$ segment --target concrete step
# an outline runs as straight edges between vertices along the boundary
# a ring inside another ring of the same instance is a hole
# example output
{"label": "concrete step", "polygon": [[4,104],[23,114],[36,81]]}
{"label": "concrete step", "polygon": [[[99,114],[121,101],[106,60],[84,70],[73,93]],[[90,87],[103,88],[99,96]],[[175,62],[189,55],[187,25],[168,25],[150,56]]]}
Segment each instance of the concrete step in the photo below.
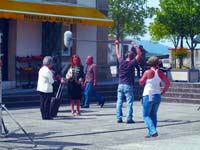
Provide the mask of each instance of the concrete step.
{"label": "concrete step", "polygon": [[[200,84],[198,83],[186,83],[172,82],[170,87],[166,94],[162,97],[163,101],[169,102],[188,103],[195,103],[199,104],[200,102]],[[19,89],[13,92],[9,91],[3,93],[2,98],[3,103],[8,107],[37,106],[39,106],[40,102],[39,101],[39,93],[34,89],[24,90],[26,89],[19,90]],[[101,84],[97,86],[96,91],[101,95],[102,95],[106,102],[107,101],[117,101],[117,90],[118,84],[114,83],[115,84],[111,83],[112,84]],[[143,89],[143,87],[138,85],[138,83],[137,82],[134,86],[134,100],[137,101],[141,100]],[[67,86],[66,86],[63,91],[62,98],[62,103],[65,104],[69,103],[69,101],[67,97]],[[91,102],[96,102],[96,98],[92,97]]]}
{"label": "concrete step", "polygon": [[[34,89],[24,90],[24,89],[22,90],[16,90],[16,92],[11,92],[7,91],[6,93],[3,93],[3,103],[8,107],[19,107],[24,106],[22,107],[31,106],[39,106],[40,103],[39,98],[39,93]],[[106,101],[117,101],[117,90],[118,84],[108,84],[104,85],[98,85],[96,88],[97,93],[101,95],[105,100]],[[139,86],[138,87],[136,83],[136,86],[134,86],[134,99],[137,101],[141,99],[141,95],[143,90],[143,87]],[[65,86],[63,90],[62,97],[62,103],[64,104],[68,103],[69,105],[69,101],[67,97],[67,86]],[[95,102],[97,100],[93,97],[92,96],[91,101]]]}
{"label": "concrete step", "polygon": [[185,93],[181,92],[168,92],[164,94],[166,95],[164,96],[169,97],[184,98],[188,98],[200,100],[200,94],[198,93],[194,93],[190,92],[186,93],[188,92]]}
{"label": "concrete step", "polygon": [[193,83],[191,82],[171,82],[170,87],[184,88],[200,88],[200,83],[198,82]]}
{"label": "concrete step", "polygon": [[6,107],[19,107],[23,106],[21,107],[28,106],[37,106],[39,103],[39,96],[38,92],[34,91],[30,91],[26,92],[21,92],[7,93],[2,95],[2,103],[6,105]]}
{"label": "concrete step", "polygon": [[180,88],[174,87],[170,87],[168,91],[169,92],[174,92],[187,93],[200,93],[200,88],[184,88],[178,87]]}
{"label": "concrete step", "polygon": [[169,89],[162,97],[163,101],[168,102],[187,103],[189,103],[200,104],[200,83],[196,83],[180,82],[172,82]]}
{"label": "concrete step", "polygon": [[185,98],[170,97],[164,96],[162,97],[162,101],[166,102],[181,103],[198,104],[200,104],[200,99]]}

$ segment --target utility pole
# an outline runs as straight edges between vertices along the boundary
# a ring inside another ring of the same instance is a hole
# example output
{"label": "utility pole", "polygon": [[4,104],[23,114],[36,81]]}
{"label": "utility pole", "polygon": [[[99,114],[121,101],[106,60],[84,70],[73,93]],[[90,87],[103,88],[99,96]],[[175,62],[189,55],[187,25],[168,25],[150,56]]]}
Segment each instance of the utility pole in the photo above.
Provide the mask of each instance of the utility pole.
{"label": "utility pole", "polygon": [[[3,122],[2,117],[2,72],[1,74],[2,70],[1,72],[2,67],[0,63],[0,136],[2,133],[2,120]],[[3,33],[0,31],[0,62],[1,60],[2,55],[1,52],[1,46]]]}

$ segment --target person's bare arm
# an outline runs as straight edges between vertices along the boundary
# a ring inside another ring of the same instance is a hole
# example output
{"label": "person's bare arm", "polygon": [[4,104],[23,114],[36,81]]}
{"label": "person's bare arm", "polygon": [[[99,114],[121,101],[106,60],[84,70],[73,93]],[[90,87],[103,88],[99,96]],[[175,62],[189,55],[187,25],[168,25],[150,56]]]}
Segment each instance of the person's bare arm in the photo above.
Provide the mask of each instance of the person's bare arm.
{"label": "person's bare arm", "polygon": [[139,83],[141,86],[144,85],[147,79],[147,71],[145,71],[141,78],[140,77]]}
{"label": "person's bare arm", "polygon": [[142,54],[142,53],[140,49],[139,50],[139,46],[138,48],[135,42],[132,42],[132,46],[136,49],[136,52],[137,54],[135,58],[138,63],[141,58]]}
{"label": "person's bare arm", "polygon": [[119,41],[117,40],[115,40],[115,50],[117,58],[120,58],[121,56],[120,52],[119,51]]}
{"label": "person's bare arm", "polygon": [[97,82],[96,78],[97,74],[96,76],[97,70],[97,65],[95,65],[97,64],[93,65],[93,69],[94,77],[93,86],[96,87],[97,86]]}
{"label": "person's bare arm", "polygon": [[160,70],[158,72],[159,77],[161,78],[165,85],[161,93],[162,96],[169,88],[170,84],[170,82],[165,74]]}

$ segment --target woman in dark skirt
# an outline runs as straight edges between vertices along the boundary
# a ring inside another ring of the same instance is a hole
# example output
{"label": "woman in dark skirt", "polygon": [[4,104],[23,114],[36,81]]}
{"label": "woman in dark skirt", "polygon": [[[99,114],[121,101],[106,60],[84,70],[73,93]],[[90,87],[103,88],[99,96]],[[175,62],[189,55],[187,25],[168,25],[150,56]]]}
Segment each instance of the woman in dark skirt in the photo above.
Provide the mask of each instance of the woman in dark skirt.
{"label": "woman in dark skirt", "polygon": [[[68,70],[65,76],[68,81],[68,94],[70,101],[71,107],[71,111],[73,115],[80,115],[80,101],[82,97],[82,87],[84,76],[83,66],[81,62],[80,57],[77,55],[73,55],[71,59],[70,65],[68,66]],[[77,107],[77,109],[75,112],[74,107],[75,103]]]}

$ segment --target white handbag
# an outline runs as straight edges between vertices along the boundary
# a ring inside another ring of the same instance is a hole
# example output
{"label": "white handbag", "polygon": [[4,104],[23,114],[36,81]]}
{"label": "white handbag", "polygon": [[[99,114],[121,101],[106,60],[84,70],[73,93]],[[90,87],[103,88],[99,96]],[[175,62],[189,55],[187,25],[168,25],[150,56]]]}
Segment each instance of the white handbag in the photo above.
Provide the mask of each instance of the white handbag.
{"label": "white handbag", "polygon": [[66,79],[68,80],[72,78],[72,68],[70,67],[66,74]]}

